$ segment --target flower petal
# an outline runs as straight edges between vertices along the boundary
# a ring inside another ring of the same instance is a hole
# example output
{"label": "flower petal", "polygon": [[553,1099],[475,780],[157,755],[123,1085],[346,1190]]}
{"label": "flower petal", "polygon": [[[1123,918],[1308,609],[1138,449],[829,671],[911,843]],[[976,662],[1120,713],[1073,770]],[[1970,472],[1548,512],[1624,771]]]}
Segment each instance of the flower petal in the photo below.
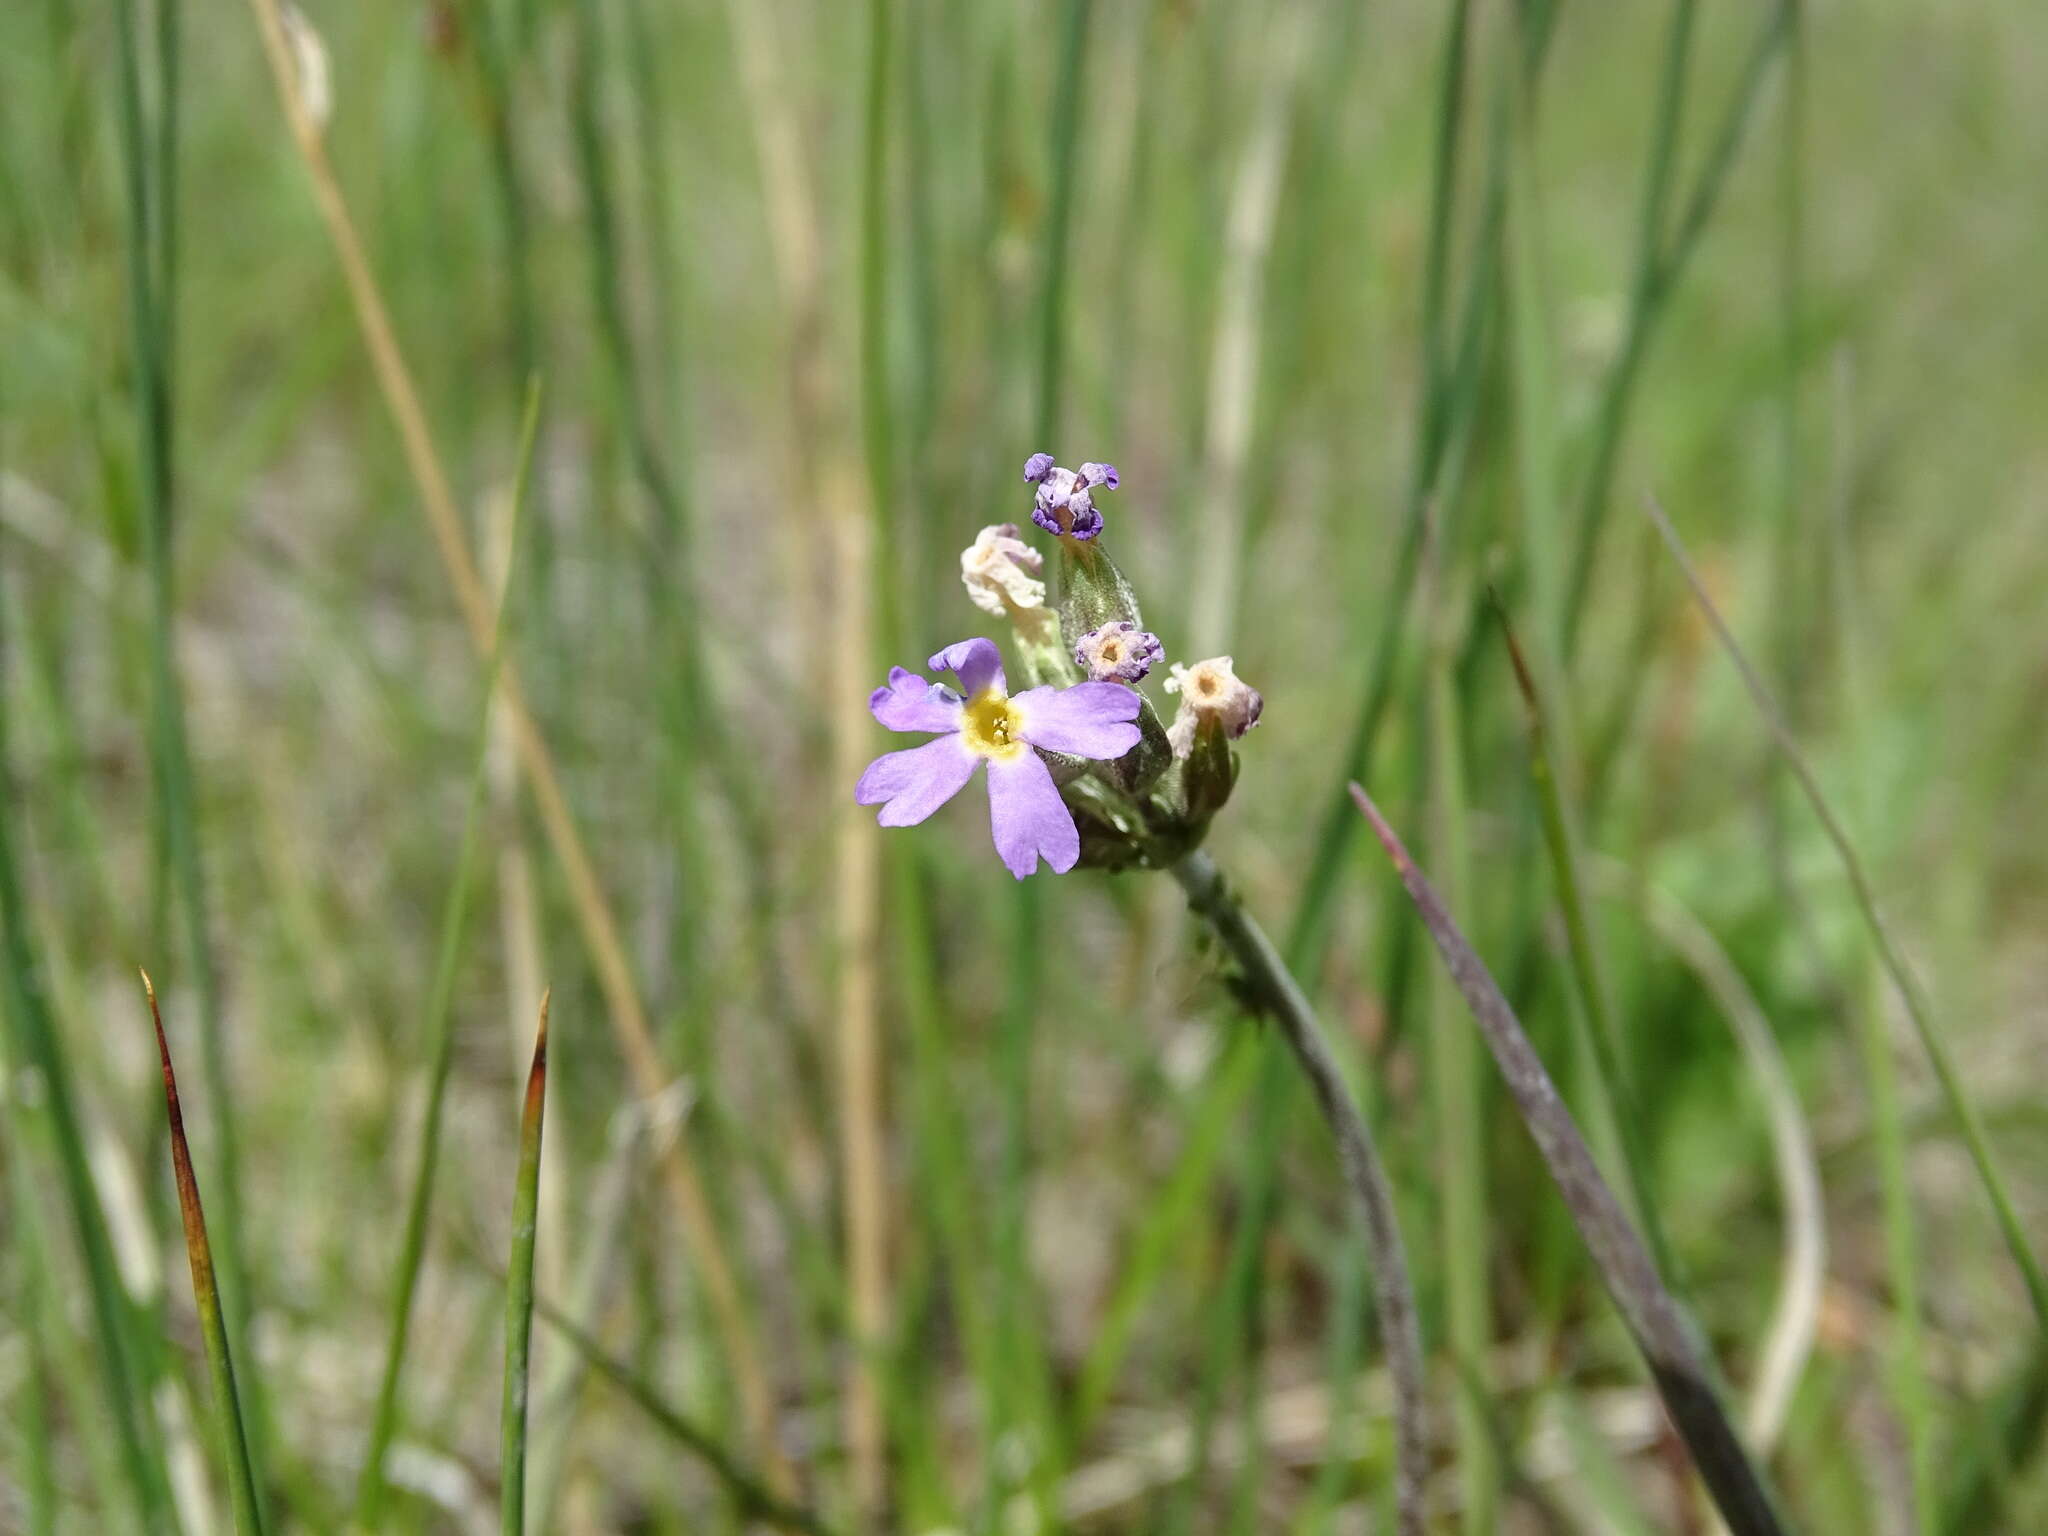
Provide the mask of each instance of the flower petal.
{"label": "flower petal", "polygon": [[1138,744],[1141,735],[1135,723],[1140,705],[1138,693],[1116,682],[1090,681],[1060,691],[1049,687],[1033,688],[1011,700],[1021,715],[1021,737],[1036,747],[1099,760],[1111,760],[1122,756]]}
{"label": "flower petal", "polygon": [[903,732],[950,732],[958,729],[961,701],[948,690],[900,667],[891,669],[887,686],[874,691],[869,698],[869,707],[876,720],[890,730]]}
{"label": "flower petal", "polygon": [[1002,691],[1007,687],[999,651],[993,642],[985,638],[974,638],[950,645],[930,658],[927,664],[935,670],[951,670],[958,677],[961,693],[970,699],[992,686]]}
{"label": "flower petal", "polygon": [[1041,854],[1056,874],[1072,869],[1079,856],[1079,836],[1071,813],[1060,797],[1047,765],[1032,751],[1007,760],[989,761],[989,790],[993,841],[1007,868],[1020,880],[1035,872]]}
{"label": "flower petal", "polygon": [[966,784],[979,760],[956,735],[948,735],[914,748],[886,754],[869,763],[856,788],[856,803],[863,805],[883,804],[877,819],[880,825],[895,827],[919,824],[949,800]]}
{"label": "flower petal", "polygon": [[1091,462],[1082,463],[1078,472],[1079,479],[1083,484],[1099,485],[1109,489],[1116,489],[1119,484],[1119,477],[1115,465]]}
{"label": "flower petal", "polygon": [[1026,461],[1023,472],[1023,479],[1028,483],[1034,483],[1042,480],[1054,467],[1054,457],[1050,453],[1040,452],[1031,455]]}

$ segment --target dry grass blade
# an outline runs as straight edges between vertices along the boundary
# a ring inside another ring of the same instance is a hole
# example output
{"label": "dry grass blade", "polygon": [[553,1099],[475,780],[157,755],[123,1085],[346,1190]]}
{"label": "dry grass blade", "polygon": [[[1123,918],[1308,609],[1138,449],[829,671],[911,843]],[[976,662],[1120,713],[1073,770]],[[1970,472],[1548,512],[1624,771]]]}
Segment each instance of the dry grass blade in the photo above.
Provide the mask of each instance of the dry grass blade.
{"label": "dry grass blade", "polygon": [[1632,1223],[1600,1172],[1574,1119],[1498,986],[1400,840],[1363,789],[1354,782],[1349,792],[1381,841],[1472,1012],[1522,1116],[1652,1374],[1673,1424],[1686,1444],[1729,1528],[1738,1536],[1776,1536],[1782,1529],[1769,1495],[1718,1398],[1708,1366]]}
{"label": "dry grass blade", "polygon": [[200,1196],[185,1130],[172,1061],[154,989],[147,972],[139,972],[149,1005],[159,1052],[167,1111],[172,1158],[196,1306],[213,1385],[216,1415],[231,1495],[236,1531],[244,1536],[259,1536],[263,1528],[255,1474],[242,1420],[230,1348]]}
{"label": "dry grass blade", "polygon": [[[465,538],[462,520],[365,249],[325,149],[322,129],[304,100],[279,0],[250,0],[287,121],[343,272],[364,338],[459,609],[479,658],[492,654],[495,612]],[[559,861],[637,1095],[653,1101],[670,1083],[615,919],[562,789],[554,758],[527,704],[517,669],[508,657],[501,665],[499,690],[521,764],[551,846]],[[661,1169],[729,1359],[751,1430],[772,1476],[786,1480],[786,1463],[773,1437],[773,1396],[732,1264],[688,1144],[678,1139],[665,1152]]]}
{"label": "dry grass blade", "polygon": [[1898,990],[1991,1202],[2003,1237],[2019,1269],[2039,1324],[2048,1329],[2048,1282],[1993,1157],[1985,1131],[1933,1019],[1933,1011],[1918,980],[1884,920],[1863,865],[1768,688],[1748,660],[1704,586],[1674,526],[1654,498],[1646,500],[1646,510],[1677,563],[1691,591],[1735,667],[1781,753],[1842,862],[1859,909],[1873,937],[1881,962]]}

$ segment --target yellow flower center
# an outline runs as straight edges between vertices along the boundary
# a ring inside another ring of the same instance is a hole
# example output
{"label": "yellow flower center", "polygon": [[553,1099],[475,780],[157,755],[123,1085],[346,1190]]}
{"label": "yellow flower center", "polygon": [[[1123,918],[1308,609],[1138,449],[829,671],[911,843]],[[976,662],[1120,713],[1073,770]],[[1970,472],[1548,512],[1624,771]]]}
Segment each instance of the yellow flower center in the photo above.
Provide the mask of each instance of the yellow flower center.
{"label": "yellow flower center", "polygon": [[991,686],[966,703],[962,712],[962,735],[970,750],[985,757],[1001,760],[1015,757],[1026,749],[1021,733],[1022,725],[1020,713],[1003,693]]}

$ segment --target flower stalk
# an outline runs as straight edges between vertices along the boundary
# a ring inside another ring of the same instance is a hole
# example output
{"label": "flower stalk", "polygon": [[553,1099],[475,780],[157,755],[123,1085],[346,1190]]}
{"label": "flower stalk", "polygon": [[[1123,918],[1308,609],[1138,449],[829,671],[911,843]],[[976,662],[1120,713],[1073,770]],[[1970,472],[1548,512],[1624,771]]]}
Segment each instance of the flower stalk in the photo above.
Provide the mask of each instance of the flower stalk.
{"label": "flower stalk", "polygon": [[1203,919],[1242,968],[1251,990],[1272,1020],[1308,1082],[1319,1111],[1336,1142],[1345,1181],[1370,1252],[1374,1275],[1375,1306],[1393,1390],[1398,1530],[1405,1536],[1417,1536],[1424,1530],[1423,1499],[1428,1457],[1423,1361],[1418,1316],[1392,1188],[1371,1133],[1305,993],[1276,948],[1207,853],[1196,850],[1172,866],[1171,872],[1186,894],[1192,910]]}

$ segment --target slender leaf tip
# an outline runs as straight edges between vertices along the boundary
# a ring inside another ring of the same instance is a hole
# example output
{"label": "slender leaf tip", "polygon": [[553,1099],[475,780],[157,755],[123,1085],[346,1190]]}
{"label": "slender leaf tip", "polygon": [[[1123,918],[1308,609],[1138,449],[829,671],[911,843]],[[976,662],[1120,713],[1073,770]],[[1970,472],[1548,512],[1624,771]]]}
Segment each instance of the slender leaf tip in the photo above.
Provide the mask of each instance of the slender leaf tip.
{"label": "slender leaf tip", "polygon": [[551,999],[551,987],[544,989],[540,1004],[536,1039],[528,1086],[528,1110],[531,1114],[544,1091],[547,1068],[549,1012]]}

